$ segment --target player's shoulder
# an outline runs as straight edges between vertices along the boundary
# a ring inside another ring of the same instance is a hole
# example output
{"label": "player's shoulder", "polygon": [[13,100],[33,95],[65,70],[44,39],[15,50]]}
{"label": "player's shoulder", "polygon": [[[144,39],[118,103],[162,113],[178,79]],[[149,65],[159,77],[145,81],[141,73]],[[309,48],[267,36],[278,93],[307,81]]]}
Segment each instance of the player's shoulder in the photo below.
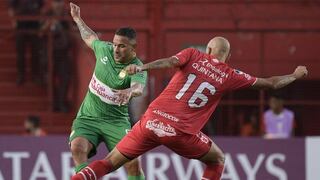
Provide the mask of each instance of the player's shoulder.
{"label": "player's shoulder", "polygon": [[130,63],[132,64],[139,65],[139,66],[143,65],[143,64],[142,60],[137,57]]}
{"label": "player's shoulder", "polygon": [[190,47],[183,49],[178,53],[178,55],[181,54],[185,54],[192,53],[190,54],[196,53],[200,53],[200,51],[198,49]]}
{"label": "player's shoulder", "polygon": [[233,76],[232,77],[236,76],[238,77],[242,77],[248,80],[252,80],[251,79],[255,77],[253,76],[252,76],[249,74],[243,71],[236,68],[230,67],[230,66],[226,64],[225,67],[225,68],[228,72],[229,73]]}
{"label": "player's shoulder", "polygon": [[291,116],[294,116],[294,112],[293,111],[286,108],[284,108],[284,112],[285,112]]}
{"label": "player's shoulder", "polygon": [[108,41],[101,41],[103,45],[104,45],[110,49],[113,49],[113,43],[112,43]]}
{"label": "player's shoulder", "polygon": [[185,49],[191,53],[196,54],[205,54],[205,53],[196,48],[190,47]]}
{"label": "player's shoulder", "polygon": [[107,44],[105,45],[111,46],[114,44],[108,41],[102,41],[100,42]]}
{"label": "player's shoulder", "polygon": [[101,46],[112,47],[112,43],[110,42],[97,39],[93,41],[93,43],[98,45]]}
{"label": "player's shoulder", "polygon": [[211,61],[216,68],[217,69],[217,73],[219,73],[222,77],[226,77],[228,80],[233,78],[232,77],[237,73],[241,73],[240,74],[243,72],[239,71],[239,72],[235,69],[227,64],[216,59],[212,59],[212,61]]}
{"label": "player's shoulder", "polygon": [[265,117],[268,116],[272,115],[273,113],[271,109],[269,109],[265,111],[264,114]]}
{"label": "player's shoulder", "polygon": [[101,41],[102,44],[100,45],[105,48],[110,52],[113,51],[113,43],[112,43],[108,41]]}

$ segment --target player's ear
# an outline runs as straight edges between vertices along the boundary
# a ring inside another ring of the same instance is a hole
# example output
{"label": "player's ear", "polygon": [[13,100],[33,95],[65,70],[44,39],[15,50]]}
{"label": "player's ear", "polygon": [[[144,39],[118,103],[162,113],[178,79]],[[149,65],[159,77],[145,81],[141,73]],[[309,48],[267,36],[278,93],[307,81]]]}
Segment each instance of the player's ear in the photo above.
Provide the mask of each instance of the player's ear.
{"label": "player's ear", "polygon": [[133,49],[136,49],[137,45],[137,43],[135,39],[131,39],[130,41],[129,39],[129,44],[131,45]]}
{"label": "player's ear", "polygon": [[206,52],[207,54],[211,54],[212,50],[212,48],[211,47],[207,47]]}
{"label": "player's ear", "polygon": [[136,52],[134,50],[131,52],[132,56],[132,57],[136,57]]}
{"label": "player's ear", "polygon": [[231,57],[231,53],[230,51],[227,57],[227,59],[228,61]]}

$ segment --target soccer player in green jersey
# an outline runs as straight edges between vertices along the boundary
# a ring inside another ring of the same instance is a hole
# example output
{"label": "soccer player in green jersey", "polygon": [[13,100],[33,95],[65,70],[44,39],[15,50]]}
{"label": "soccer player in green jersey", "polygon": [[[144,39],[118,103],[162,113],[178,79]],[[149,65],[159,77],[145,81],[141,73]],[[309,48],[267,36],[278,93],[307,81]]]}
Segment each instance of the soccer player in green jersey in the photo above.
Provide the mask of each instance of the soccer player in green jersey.
{"label": "soccer player in green jersey", "polygon": [[[136,32],[131,28],[121,28],[116,31],[113,41],[113,43],[100,41],[96,33],[89,28],[80,17],[80,8],[76,5],[70,2],[71,16],[78,27],[82,38],[87,45],[94,51],[96,59],[96,63],[88,91],[75,119],[73,123],[69,141],[70,142],[72,155],[76,166],[76,172],[80,172],[80,170],[87,166],[88,157],[89,158],[96,154],[96,149],[100,142],[104,142],[110,152],[115,146],[126,134],[131,127],[129,120],[128,109],[128,103],[131,97],[141,96],[145,84],[147,75],[145,72],[131,76],[127,75],[121,75],[121,70],[129,64],[142,65],[141,61],[136,56],[135,50],[136,44]],[[137,159],[135,159],[125,165],[128,175],[128,180],[139,180],[144,179],[144,175]]]}

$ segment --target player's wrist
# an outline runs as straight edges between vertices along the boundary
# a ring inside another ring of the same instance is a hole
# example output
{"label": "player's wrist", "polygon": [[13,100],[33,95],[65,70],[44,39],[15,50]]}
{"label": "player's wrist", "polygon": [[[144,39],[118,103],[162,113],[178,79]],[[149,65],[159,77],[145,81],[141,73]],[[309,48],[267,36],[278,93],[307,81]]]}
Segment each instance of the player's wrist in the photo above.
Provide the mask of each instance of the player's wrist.
{"label": "player's wrist", "polygon": [[299,74],[297,73],[293,73],[292,76],[293,78],[298,79],[300,78]]}
{"label": "player's wrist", "polygon": [[80,16],[78,17],[73,17],[73,19],[77,24],[80,23],[81,23],[81,19]]}
{"label": "player's wrist", "polygon": [[140,68],[140,71],[147,71],[148,70],[148,66],[145,64],[144,66],[143,64]]}

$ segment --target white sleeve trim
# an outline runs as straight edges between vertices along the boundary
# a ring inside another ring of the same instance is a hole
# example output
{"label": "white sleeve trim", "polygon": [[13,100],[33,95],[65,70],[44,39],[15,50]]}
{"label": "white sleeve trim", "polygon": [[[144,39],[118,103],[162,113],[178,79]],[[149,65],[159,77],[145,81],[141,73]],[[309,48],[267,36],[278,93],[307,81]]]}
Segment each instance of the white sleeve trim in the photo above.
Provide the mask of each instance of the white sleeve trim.
{"label": "white sleeve trim", "polygon": [[254,86],[258,79],[256,76],[256,79],[252,84],[251,86]]}

